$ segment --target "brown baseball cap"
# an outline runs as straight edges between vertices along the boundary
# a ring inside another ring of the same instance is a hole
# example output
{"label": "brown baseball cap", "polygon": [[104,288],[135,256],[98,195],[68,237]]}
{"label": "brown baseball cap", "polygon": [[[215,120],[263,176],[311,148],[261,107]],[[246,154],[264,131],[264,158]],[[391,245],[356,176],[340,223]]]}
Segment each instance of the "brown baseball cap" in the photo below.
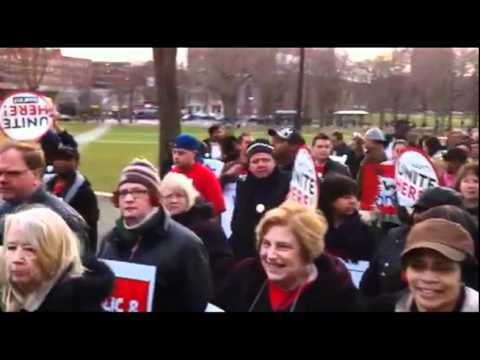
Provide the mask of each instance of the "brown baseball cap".
{"label": "brown baseball cap", "polygon": [[408,253],[414,249],[425,248],[435,250],[451,260],[457,262],[463,261],[467,255],[474,257],[474,243],[472,238],[468,232],[459,224],[444,219],[434,218],[422,221],[414,225],[408,234],[404,251],[402,253],[402,258]]}

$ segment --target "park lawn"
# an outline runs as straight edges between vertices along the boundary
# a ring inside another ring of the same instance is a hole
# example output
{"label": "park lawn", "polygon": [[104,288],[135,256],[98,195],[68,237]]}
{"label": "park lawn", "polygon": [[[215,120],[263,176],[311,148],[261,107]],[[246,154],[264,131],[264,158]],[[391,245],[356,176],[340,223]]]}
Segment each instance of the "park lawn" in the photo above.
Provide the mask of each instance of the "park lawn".
{"label": "park lawn", "polygon": [[[462,123],[462,115],[452,115],[452,128],[464,128],[468,127],[473,126],[473,116],[466,114],[463,118],[463,126]],[[414,113],[410,115],[410,121],[416,124],[417,128],[422,126],[424,117],[423,113]],[[366,117],[366,122],[374,126],[379,126],[380,117],[380,113],[372,113]],[[426,117],[426,123],[427,127],[433,128],[435,123],[435,118],[433,114],[428,114]],[[385,121],[389,122],[393,120],[393,113],[385,113]],[[446,127],[448,121],[446,117],[445,122]]]}
{"label": "park lawn", "polygon": [[63,121],[59,123],[61,127],[66,129],[70,134],[77,135],[83,132],[85,132],[93,129],[98,125],[95,123],[87,123],[75,121],[76,122],[67,122]]}
{"label": "park lawn", "polygon": [[[153,126],[143,125],[115,125],[103,136],[97,140],[84,146],[81,151],[80,170],[89,180],[96,191],[109,192],[113,191],[121,171],[126,165],[136,157],[142,157],[147,159],[158,166],[158,128]],[[238,135],[243,132],[249,132],[255,138],[265,138],[269,139],[267,132],[267,128],[253,127],[245,128],[235,129],[233,134]],[[206,139],[208,133],[206,128],[190,127],[182,128],[182,132],[188,133],[200,140]],[[310,144],[315,134],[321,130],[305,128],[303,132],[307,144]],[[347,142],[350,139],[352,131],[351,129],[328,128],[323,130],[330,134],[335,130],[339,130],[345,133]]]}

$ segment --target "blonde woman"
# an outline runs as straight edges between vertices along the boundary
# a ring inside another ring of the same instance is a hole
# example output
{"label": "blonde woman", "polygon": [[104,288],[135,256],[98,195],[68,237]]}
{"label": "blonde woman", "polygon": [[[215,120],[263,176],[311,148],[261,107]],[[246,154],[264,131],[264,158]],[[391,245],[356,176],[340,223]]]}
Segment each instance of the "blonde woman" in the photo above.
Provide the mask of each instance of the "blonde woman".
{"label": "blonde woman", "polygon": [[256,228],[256,244],[258,257],[244,260],[238,265],[229,278],[217,302],[225,311],[252,312],[314,312],[337,311],[354,311],[359,310],[357,291],[346,268],[340,260],[324,253],[324,236],[328,227],[325,218],[314,210],[290,201],[286,201],[278,207],[267,212]]}
{"label": "blonde woman", "polygon": [[192,231],[202,240],[208,253],[209,257],[210,268],[213,276],[214,288],[218,289],[222,284],[233,263],[233,255],[221,226],[213,217],[213,210],[211,205],[203,201],[199,193],[194,187],[192,181],[183,174],[170,172],[163,179],[160,186],[160,200],[162,205],[172,218]]}
{"label": "blonde woman", "polygon": [[101,304],[110,294],[113,288],[114,275],[106,265],[92,258],[83,264],[80,258],[78,239],[65,222],[58,214],[48,208],[35,206],[6,216],[5,220],[4,235],[5,243],[0,252],[1,280],[2,306],[3,310],[9,312],[27,311],[54,312],[68,312],[101,311]]}

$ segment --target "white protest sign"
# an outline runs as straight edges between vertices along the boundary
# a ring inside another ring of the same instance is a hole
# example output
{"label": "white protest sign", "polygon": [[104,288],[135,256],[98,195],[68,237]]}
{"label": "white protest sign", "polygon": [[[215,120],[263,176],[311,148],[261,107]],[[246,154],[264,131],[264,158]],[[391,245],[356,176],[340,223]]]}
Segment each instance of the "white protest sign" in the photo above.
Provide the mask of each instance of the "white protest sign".
{"label": "white protest sign", "polygon": [[238,183],[234,182],[232,183],[227,183],[224,187],[223,192],[223,196],[225,204],[225,211],[221,215],[221,224],[227,239],[230,238],[232,232],[231,229],[231,223],[234,209],[235,205],[235,201],[237,184]]}
{"label": "white protest sign", "polygon": [[395,177],[396,193],[399,205],[408,208],[412,208],[413,206],[424,191],[430,188],[441,186],[438,175],[434,166],[431,162],[423,153],[416,149],[412,148],[407,148],[400,156],[397,161],[395,168]]}
{"label": "white protest sign", "polygon": [[204,165],[215,174],[216,177],[219,178],[223,169],[224,165],[225,164],[221,161],[216,159],[212,159],[206,158],[204,159],[203,160],[203,165]]}
{"label": "white protest sign", "polygon": [[49,99],[41,95],[31,92],[19,92],[11,95],[4,100],[0,107],[0,126],[6,136],[13,140],[22,141],[26,141],[37,140],[43,136],[53,124],[53,108]]}
{"label": "white protest sign", "polygon": [[307,206],[315,209],[317,208],[319,193],[318,179],[313,159],[308,148],[304,147],[298,151],[295,161],[290,184],[290,191],[287,197],[287,199],[295,201]]}
{"label": "white protest sign", "polygon": [[360,288],[360,283],[364,273],[369,267],[370,263],[366,261],[360,261],[356,262],[346,261],[340,258],[339,258],[345,265],[350,273],[352,280],[352,281],[356,288]]}
{"label": "white protest sign", "polygon": [[114,289],[111,295],[103,304],[104,310],[108,312],[151,312],[152,310],[155,282],[156,266],[151,266],[125,262],[101,259],[111,268],[115,275]]}
{"label": "white protest sign", "polygon": [[332,160],[340,163],[344,165],[345,165],[347,158],[348,158],[346,154],[345,154],[341,156],[331,155],[328,157]]}

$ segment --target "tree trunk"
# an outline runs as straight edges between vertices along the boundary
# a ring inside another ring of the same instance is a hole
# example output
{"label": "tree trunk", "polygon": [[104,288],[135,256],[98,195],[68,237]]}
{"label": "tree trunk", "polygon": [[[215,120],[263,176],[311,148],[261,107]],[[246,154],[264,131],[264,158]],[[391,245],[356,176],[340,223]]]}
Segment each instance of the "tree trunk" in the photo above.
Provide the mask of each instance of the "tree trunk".
{"label": "tree trunk", "polygon": [[168,160],[170,150],[169,147],[169,142],[173,140],[180,132],[180,127],[178,103],[178,97],[176,79],[176,62],[177,48],[153,48],[153,54],[155,75],[160,118],[159,125],[160,129],[159,138],[159,153],[158,160],[160,169],[164,162]]}
{"label": "tree trunk", "polygon": [[131,90],[130,88],[129,99],[129,122],[132,123],[133,123],[133,108],[134,98],[135,90],[133,87]]}
{"label": "tree trunk", "polygon": [[222,95],[222,100],[224,107],[224,116],[229,119],[236,119],[237,115],[237,99],[235,95],[233,96],[228,96],[224,95],[223,97]]}
{"label": "tree trunk", "polygon": [[380,115],[379,124],[379,128],[382,129],[383,129],[385,122],[385,111],[383,110],[381,110]]}

